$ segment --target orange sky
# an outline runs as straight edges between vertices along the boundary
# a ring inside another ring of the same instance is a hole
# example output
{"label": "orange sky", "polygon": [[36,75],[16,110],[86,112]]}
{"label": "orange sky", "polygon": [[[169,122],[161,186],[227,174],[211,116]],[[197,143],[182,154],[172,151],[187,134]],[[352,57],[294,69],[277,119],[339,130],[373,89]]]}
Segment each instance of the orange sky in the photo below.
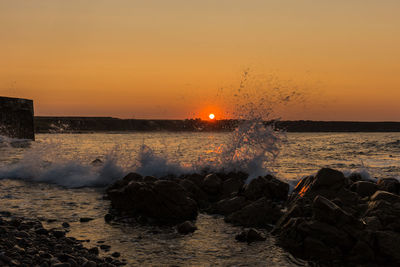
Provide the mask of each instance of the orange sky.
{"label": "orange sky", "polygon": [[[238,87],[244,70],[249,68],[252,84],[259,84],[263,77],[275,77],[275,83],[268,83],[250,89],[268,93],[268,85],[299,91],[303,97],[275,109],[282,119],[343,120],[385,120],[400,121],[400,0],[357,0],[317,1],[261,0],[257,1],[227,0],[178,1],[90,0],[50,0],[30,1],[0,0],[0,95],[33,98],[37,115],[66,115],[111,116],[127,118],[173,118],[204,117],[207,112],[215,112],[218,118],[231,116],[226,102],[232,102],[235,98],[230,98]],[[217,93],[223,87],[224,98]]]}

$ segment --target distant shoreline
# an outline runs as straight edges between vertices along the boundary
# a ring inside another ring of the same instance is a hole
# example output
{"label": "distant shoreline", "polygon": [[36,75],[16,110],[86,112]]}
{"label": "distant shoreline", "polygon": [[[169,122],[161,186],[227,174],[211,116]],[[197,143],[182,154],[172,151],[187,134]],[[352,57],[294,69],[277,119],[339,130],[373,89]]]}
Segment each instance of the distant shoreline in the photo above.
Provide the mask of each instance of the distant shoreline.
{"label": "distant shoreline", "polygon": [[[198,119],[172,120],[128,119],[121,119],[110,117],[50,117],[36,116],[34,119],[36,133],[82,133],[105,132],[159,132],[163,131],[172,132],[228,132],[234,130],[239,123],[239,120],[227,120],[207,121]],[[400,132],[400,122],[363,122],[341,121],[312,121],[301,120],[297,121],[265,121],[266,125],[274,125],[275,129],[283,130],[287,132]]]}

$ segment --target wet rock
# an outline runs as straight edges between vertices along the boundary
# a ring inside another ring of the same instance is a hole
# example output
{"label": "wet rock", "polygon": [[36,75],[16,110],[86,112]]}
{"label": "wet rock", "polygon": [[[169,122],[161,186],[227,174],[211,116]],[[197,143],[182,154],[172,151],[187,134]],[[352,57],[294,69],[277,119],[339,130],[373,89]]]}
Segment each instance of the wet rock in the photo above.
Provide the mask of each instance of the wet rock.
{"label": "wet rock", "polygon": [[218,175],[214,174],[210,174],[205,177],[204,178],[202,186],[202,188],[206,193],[214,195],[218,194],[220,192],[222,185],[222,181]]}
{"label": "wet rock", "polygon": [[71,225],[67,222],[63,222],[62,225],[63,228],[69,228],[70,226]]}
{"label": "wet rock", "polygon": [[199,207],[200,208],[205,208],[209,206],[209,204],[208,195],[198,186],[195,183],[188,179],[185,179],[180,181],[180,185],[189,193],[189,197],[190,197],[194,200],[195,200]]}
{"label": "wet rock", "polygon": [[244,181],[240,178],[242,177],[235,177],[225,180],[222,184],[222,190],[221,195],[222,193],[222,198],[226,198],[227,197],[232,196],[232,194],[236,194],[242,189],[244,185]]}
{"label": "wet rock", "polygon": [[36,229],[35,232],[36,234],[43,235],[48,235],[48,230],[43,228],[38,228],[40,229]]}
{"label": "wet rock", "polygon": [[382,200],[386,201],[390,203],[400,203],[400,196],[395,194],[384,191],[378,191],[373,195],[371,197],[371,201],[377,201]]}
{"label": "wet rock", "polygon": [[143,178],[143,182],[154,182],[158,180],[158,179],[153,176],[146,176],[144,177]]}
{"label": "wet rock", "polygon": [[277,205],[264,197],[254,202],[231,214],[224,218],[226,222],[247,227],[254,227],[269,228],[272,224],[276,223],[282,214],[280,206]]}
{"label": "wet rock", "polygon": [[245,197],[241,196],[237,196],[232,198],[226,199],[224,199],[218,202],[213,204],[207,212],[214,214],[228,215],[243,208],[245,206],[249,204],[249,202]]}
{"label": "wet rock", "polygon": [[119,252],[115,252],[110,255],[115,258],[116,258],[120,257],[120,253]]}
{"label": "wet rock", "polygon": [[92,218],[86,217],[82,217],[81,219],[80,217],[80,222],[88,222],[94,219]]}
{"label": "wet rock", "polygon": [[263,177],[259,177],[254,179],[250,181],[250,183],[245,186],[244,191],[244,195],[248,199],[252,200],[256,200],[260,198],[265,197],[269,199],[276,200],[284,201],[288,198],[289,185],[281,181],[270,175]]}
{"label": "wet rock", "polygon": [[245,242],[250,243],[258,241],[265,241],[266,239],[260,232],[256,230],[251,228],[252,229],[246,230],[244,231],[237,235],[236,235],[235,239],[240,242]]}
{"label": "wet rock", "polygon": [[185,235],[191,233],[192,233],[197,230],[197,228],[193,223],[189,221],[185,221],[177,226],[177,229],[178,233]]}
{"label": "wet rock", "polygon": [[378,189],[378,187],[375,183],[364,181],[357,181],[359,182],[355,182],[351,187],[351,190],[355,192],[361,196],[362,197],[369,197],[373,195]]}
{"label": "wet rock", "polygon": [[181,186],[175,182],[166,180],[160,180],[153,183],[144,183],[132,181],[126,186],[120,189],[108,191],[108,195],[111,201],[112,205],[117,211],[135,216],[144,216],[150,218],[159,223],[172,224],[181,222],[187,220],[194,220],[197,216],[197,203],[189,197],[189,193]]}
{"label": "wet rock", "polygon": [[398,247],[398,244],[400,244],[400,235],[397,233],[389,231],[377,231],[376,234],[377,246],[380,252],[386,256],[391,258],[393,262],[400,264],[400,251]]}
{"label": "wet rock", "polygon": [[55,238],[60,238],[65,236],[65,231],[57,230],[53,230],[52,232],[53,236],[57,237]]}
{"label": "wet rock", "polygon": [[323,222],[327,222],[336,225],[343,225],[351,223],[356,220],[352,215],[348,213],[343,210],[338,206],[331,201],[321,196],[317,196],[313,202],[313,210],[315,219]]}
{"label": "wet rock", "polygon": [[103,250],[108,250],[112,247],[110,245],[102,244],[101,246],[100,244],[100,249]]}
{"label": "wet rock", "polygon": [[400,193],[400,184],[399,180],[392,178],[385,178],[381,179],[378,179],[377,185],[379,189],[380,190],[389,192],[395,194],[399,195]]}
{"label": "wet rock", "polygon": [[143,177],[139,174],[135,173],[130,173],[127,175],[122,179],[116,181],[115,183],[108,187],[106,192],[108,193],[108,191],[119,189],[121,189],[126,186],[132,181],[141,182],[143,181]]}
{"label": "wet rock", "polygon": [[112,214],[108,213],[104,216],[104,220],[107,222],[109,222],[113,220],[114,218],[114,216]]}
{"label": "wet rock", "polygon": [[97,255],[99,254],[99,249],[96,247],[92,247],[94,248],[91,248],[87,251],[92,254]]}

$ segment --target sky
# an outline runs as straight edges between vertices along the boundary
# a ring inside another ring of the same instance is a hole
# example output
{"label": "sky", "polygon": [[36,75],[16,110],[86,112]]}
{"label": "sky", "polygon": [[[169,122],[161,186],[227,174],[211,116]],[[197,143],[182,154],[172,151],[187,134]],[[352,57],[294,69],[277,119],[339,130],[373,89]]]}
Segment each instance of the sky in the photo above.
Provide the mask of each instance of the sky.
{"label": "sky", "polygon": [[[247,94],[246,102],[258,101],[261,94],[270,95],[278,90],[282,96],[296,92],[296,96],[283,105],[272,98],[264,101],[281,119],[385,121],[400,121],[400,1],[396,0],[291,0],[204,0],[200,1],[156,0],[137,1],[133,0],[0,0],[0,95],[34,99],[36,115],[64,116],[111,116],[123,118],[152,118],[167,119],[204,118],[210,113],[216,113],[217,119],[232,117],[237,90],[253,92],[254,96]],[[248,73],[246,86],[240,88],[244,73]]]}

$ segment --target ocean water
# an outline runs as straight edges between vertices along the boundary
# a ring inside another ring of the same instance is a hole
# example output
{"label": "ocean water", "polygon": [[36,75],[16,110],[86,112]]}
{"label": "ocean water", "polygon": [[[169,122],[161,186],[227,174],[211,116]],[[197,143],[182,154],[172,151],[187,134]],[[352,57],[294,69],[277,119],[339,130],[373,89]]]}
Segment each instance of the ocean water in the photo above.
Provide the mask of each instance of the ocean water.
{"label": "ocean water", "polygon": [[[49,227],[60,227],[62,222],[69,222],[71,226],[69,235],[86,241],[85,246],[94,247],[100,240],[112,246],[111,251],[102,253],[106,255],[118,250],[131,266],[147,264],[167,264],[201,266],[214,264],[218,265],[255,266],[295,266],[308,264],[294,258],[276,245],[273,237],[269,236],[266,242],[256,243],[250,245],[238,243],[233,238],[242,228],[225,224],[221,216],[200,215],[196,223],[199,229],[193,235],[181,236],[175,233],[174,229],[125,224],[105,223],[103,218],[109,207],[109,202],[103,199],[104,187],[133,170],[144,175],[162,176],[168,174],[179,174],[204,170],[217,171],[243,170],[250,173],[250,179],[270,172],[294,185],[301,177],[314,173],[322,167],[338,168],[348,174],[355,171],[362,173],[365,179],[375,179],[381,177],[400,178],[400,133],[298,133],[276,134],[266,129],[247,127],[250,131],[230,133],[180,133],[38,134],[35,142],[0,138],[0,210],[7,210],[19,215],[39,218]],[[79,223],[80,217],[90,217],[95,219],[87,223]],[[103,164],[91,164],[96,159],[100,159]]]}

